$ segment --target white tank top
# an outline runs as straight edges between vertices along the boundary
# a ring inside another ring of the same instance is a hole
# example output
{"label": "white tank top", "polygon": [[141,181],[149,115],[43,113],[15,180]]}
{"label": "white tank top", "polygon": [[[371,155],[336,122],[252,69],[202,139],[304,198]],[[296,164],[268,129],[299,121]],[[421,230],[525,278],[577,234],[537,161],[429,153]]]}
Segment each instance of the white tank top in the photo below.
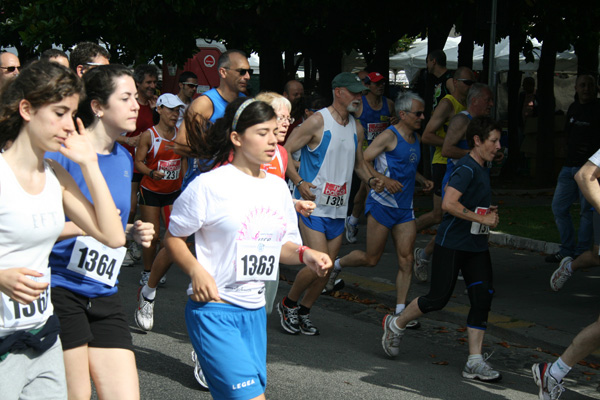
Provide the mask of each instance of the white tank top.
{"label": "white tank top", "polygon": [[347,214],[347,207],[350,195],[350,189],[354,167],[357,144],[356,122],[353,116],[349,115],[348,125],[343,126],[336,122],[327,108],[318,111],[323,117],[324,124],[322,140],[313,151],[306,146],[302,150],[301,164],[299,172],[301,177],[317,187],[311,190],[316,196],[315,202],[317,206],[311,215],[319,217],[345,218]]}
{"label": "white tank top", "polygon": [[[62,200],[62,188],[52,168],[44,161],[46,181],[43,191],[36,195],[29,194],[20,185],[12,170],[0,154],[0,269],[24,267],[43,273],[44,277],[35,280],[50,282],[50,269],[48,265],[48,257],[55,242],[64,227],[65,221]],[[41,328],[53,311],[50,299],[49,285],[47,290],[39,299],[28,305],[23,305],[11,300],[5,293],[0,293],[0,337],[4,337],[18,330],[27,330]]]}

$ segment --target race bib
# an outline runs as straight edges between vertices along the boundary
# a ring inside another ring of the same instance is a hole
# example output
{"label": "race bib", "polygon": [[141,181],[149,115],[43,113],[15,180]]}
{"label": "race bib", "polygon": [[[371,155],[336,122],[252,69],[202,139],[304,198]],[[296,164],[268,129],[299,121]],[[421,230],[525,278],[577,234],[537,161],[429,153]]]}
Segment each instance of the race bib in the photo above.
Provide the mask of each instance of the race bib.
{"label": "race bib", "polygon": [[[489,226],[480,224],[476,222],[472,222],[470,233],[476,235],[488,235],[490,231],[490,230]],[[477,207],[475,211],[478,215],[485,215],[489,213],[489,208],[481,207]]]}
{"label": "race bib", "polygon": [[374,139],[390,125],[389,122],[379,122],[377,123],[368,123],[367,126],[367,140],[370,141],[374,140]]}
{"label": "race bib", "polygon": [[[48,306],[50,301],[50,284],[45,291],[41,293],[40,297],[31,303],[24,305],[12,299],[4,293],[1,293],[4,313],[4,328],[17,328],[21,326],[41,323],[49,318],[51,314]],[[50,270],[48,269],[47,274],[42,277],[38,277],[28,276],[28,278],[37,282],[41,282],[50,283]]]}
{"label": "race bib", "polygon": [[241,240],[237,242],[236,269],[236,282],[253,281],[274,281],[277,277],[277,269],[279,266],[279,259],[282,245],[280,241],[273,242],[269,242],[249,240]]}
{"label": "race bib", "polygon": [[163,180],[175,180],[179,179],[181,166],[181,158],[176,160],[159,160],[157,169],[164,174]]}
{"label": "race bib", "polygon": [[348,194],[347,189],[347,185],[345,182],[342,186],[330,183],[326,183],[320,198],[319,204],[327,206],[340,207],[347,204],[347,200]]}
{"label": "race bib", "polygon": [[92,237],[86,236],[79,236],[75,243],[67,269],[75,272],[114,288],[123,261],[126,253],[126,247],[121,247],[114,249],[104,245]]}

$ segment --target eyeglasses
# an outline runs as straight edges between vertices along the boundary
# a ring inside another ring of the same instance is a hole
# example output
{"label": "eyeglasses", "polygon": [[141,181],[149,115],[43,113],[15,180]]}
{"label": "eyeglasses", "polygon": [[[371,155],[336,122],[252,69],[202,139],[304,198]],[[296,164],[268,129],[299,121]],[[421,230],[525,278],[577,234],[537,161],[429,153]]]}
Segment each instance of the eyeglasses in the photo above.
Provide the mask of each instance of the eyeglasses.
{"label": "eyeglasses", "polygon": [[475,81],[468,79],[457,79],[457,81],[460,81],[464,83],[465,85],[470,86],[474,84],[475,82]]}
{"label": "eyeglasses", "polygon": [[[248,73],[251,76],[253,74],[253,70],[251,69],[237,68],[239,69],[233,69],[236,71],[241,75],[239,76],[244,76]],[[230,70],[232,69],[225,67],[224,67],[225,69]]]}
{"label": "eyeglasses", "polygon": [[404,111],[404,112],[413,114],[418,118],[419,118],[424,115],[424,111],[418,111],[414,112],[410,111]]}
{"label": "eyeglasses", "polygon": [[9,67],[0,67],[1,68],[6,70],[8,74],[9,73],[12,73],[16,71],[20,72],[21,68],[21,66],[11,66]]}
{"label": "eyeglasses", "polygon": [[182,83],[183,85],[187,85],[191,87],[194,87],[195,88],[199,86],[198,84],[190,83]]}
{"label": "eyeglasses", "polygon": [[277,122],[282,123],[286,121],[291,125],[292,124],[295,122],[295,119],[290,117],[285,117],[277,116]]}

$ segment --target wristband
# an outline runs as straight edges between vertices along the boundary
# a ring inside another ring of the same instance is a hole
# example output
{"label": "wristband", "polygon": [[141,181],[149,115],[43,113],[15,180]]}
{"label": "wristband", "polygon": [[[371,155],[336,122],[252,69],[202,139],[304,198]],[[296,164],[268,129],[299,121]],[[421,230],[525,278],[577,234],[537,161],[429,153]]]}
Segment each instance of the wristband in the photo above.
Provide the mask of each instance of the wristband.
{"label": "wristband", "polygon": [[367,183],[369,188],[371,188],[371,184],[370,183],[372,179],[374,179],[376,178],[372,176],[372,177],[369,178]]}
{"label": "wristband", "polygon": [[153,170],[151,170],[149,174],[150,178],[154,179],[153,176],[153,175],[155,171]]}
{"label": "wristband", "polygon": [[303,257],[305,250],[309,249],[309,247],[307,246],[300,246],[297,251],[298,251],[299,255],[299,260],[301,264],[304,264]]}
{"label": "wristband", "polygon": [[305,182],[302,178],[296,185],[296,187],[299,187],[301,184]]}

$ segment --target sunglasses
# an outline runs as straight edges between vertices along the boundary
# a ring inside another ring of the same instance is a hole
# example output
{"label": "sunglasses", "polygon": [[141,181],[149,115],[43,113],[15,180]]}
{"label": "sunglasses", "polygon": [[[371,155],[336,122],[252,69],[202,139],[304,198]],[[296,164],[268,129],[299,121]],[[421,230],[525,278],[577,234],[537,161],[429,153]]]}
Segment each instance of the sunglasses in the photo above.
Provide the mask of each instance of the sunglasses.
{"label": "sunglasses", "polygon": [[183,85],[187,85],[191,87],[195,87],[194,88],[199,86],[198,84],[190,83],[182,83]]}
{"label": "sunglasses", "polygon": [[474,84],[475,82],[475,81],[468,79],[456,79],[459,81],[463,82],[465,85],[470,86]]}
{"label": "sunglasses", "polygon": [[409,111],[405,111],[406,113],[410,113],[415,115],[418,119],[419,118],[424,115],[424,111],[419,111],[415,112]]}
{"label": "sunglasses", "polygon": [[9,67],[0,67],[1,68],[6,70],[8,74],[9,73],[13,73],[16,70],[20,72],[21,70],[21,66],[11,66]]}
{"label": "sunglasses", "polygon": [[[251,69],[237,68],[239,69],[233,69],[236,71],[241,75],[239,76],[244,76],[248,73],[251,77],[253,73],[253,70]],[[230,70],[230,68],[224,67],[225,69]]]}

